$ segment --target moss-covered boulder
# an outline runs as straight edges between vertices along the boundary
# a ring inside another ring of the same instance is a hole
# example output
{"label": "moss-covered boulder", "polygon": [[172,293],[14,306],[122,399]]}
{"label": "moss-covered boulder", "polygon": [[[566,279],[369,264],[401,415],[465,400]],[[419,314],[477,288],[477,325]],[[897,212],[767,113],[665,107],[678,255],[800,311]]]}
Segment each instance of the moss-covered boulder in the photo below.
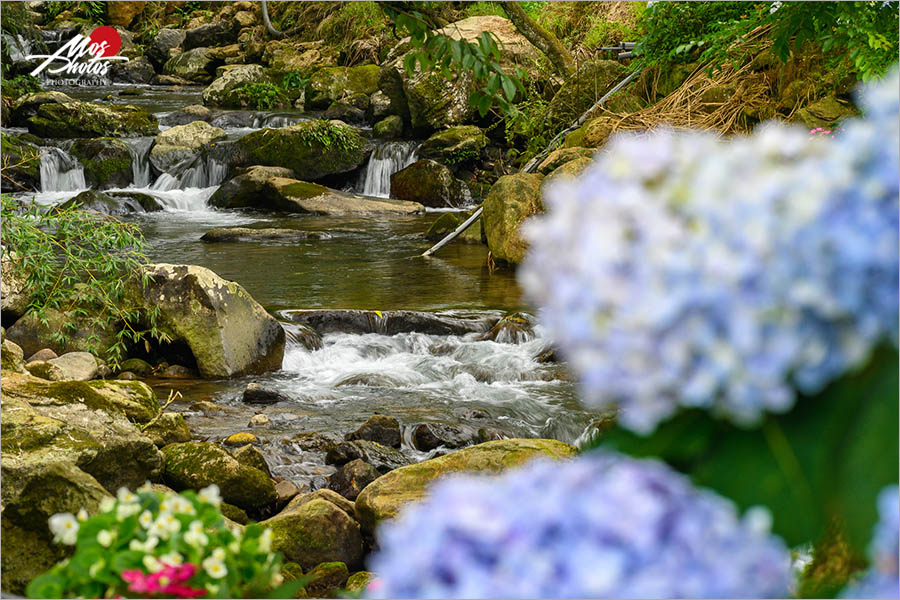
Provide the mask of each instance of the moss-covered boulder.
{"label": "moss-covered boulder", "polygon": [[170,444],[162,449],[165,462],[164,480],[166,484],[179,491],[187,489],[199,489],[212,484],[218,484],[224,501],[244,509],[255,509],[271,504],[276,498],[274,483],[266,474],[259,470],[240,463],[222,447],[210,442],[188,442],[177,444]]}
{"label": "moss-covered boulder", "polygon": [[91,189],[102,189],[127,187],[133,180],[132,157],[127,145],[119,139],[108,137],[104,138],[87,138],[75,140],[69,152],[79,160],[83,167],[85,182]]}
{"label": "moss-covered boulder", "polygon": [[165,63],[163,69],[163,74],[175,77],[195,83],[209,84],[213,79],[213,74],[218,63],[209,53],[207,48],[199,47],[187,51],[168,59]]}
{"label": "moss-covered boulder", "polygon": [[832,127],[842,120],[857,115],[857,110],[850,102],[839,99],[835,95],[830,95],[813,102],[797,111],[792,120],[801,123],[810,129],[819,128],[828,128]]}
{"label": "moss-covered boulder", "polygon": [[329,50],[321,41],[313,42],[301,42],[286,39],[284,40],[272,40],[266,43],[262,56],[263,63],[267,64],[274,75],[281,76],[295,72],[299,73],[303,77],[308,76],[317,69],[335,64],[335,58]]}
{"label": "moss-covered boulder", "polygon": [[153,367],[145,360],[138,358],[130,358],[120,363],[120,372],[128,371],[142,377],[146,377],[151,375],[153,371]]}
{"label": "moss-covered boulder", "polygon": [[191,433],[189,427],[181,413],[173,412],[165,412],[159,415],[144,428],[144,434],[152,440],[156,446],[161,448],[170,444],[187,442],[191,440]]}
{"label": "moss-covered boulder", "polygon": [[482,220],[487,243],[494,259],[513,264],[521,263],[527,249],[527,244],[519,234],[519,227],[525,219],[544,210],[540,188],[543,177],[537,174],[520,173],[501,177],[492,187],[484,203],[484,210]]}
{"label": "moss-covered boulder", "polygon": [[258,469],[271,477],[271,472],[269,467],[261,450],[251,444],[246,444],[233,451],[232,454],[236,460],[242,464]]}
{"label": "moss-covered boulder", "polygon": [[449,168],[441,163],[428,159],[421,159],[390,176],[390,193],[392,198],[400,199],[419,203],[425,206],[439,208],[462,206],[471,200],[471,194],[465,183],[454,177]]}
{"label": "moss-covered boulder", "polygon": [[15,319],[22,316],[28,310],[29,298],[25,274],[17,272],[18,258],[16,254],[4,248],[0,260],[0,307],[3,313],[4,325],[8,325],[7,318]]}
{"label": "moss-covered boulder", "polygon": [[172,127],[158,134],[150,153],[149,160],[156,169],[162,172],[168,172],[181,162],[194,159],[204,147],[216,141],[225,139],[226,135],[223,129],[215,127],[204,121],[199,120],[183,125]]}
{"label": "moss-covered boulder", "polygon": [[549,104],[544,116],[544,120],[548,130],[556,130],[568,126],[580,116],[615,85],[628,74],[628,68],[614,60],[598,60],[582,63],[575,74],[571,76],[557,92]]}
{"label": "moss-covered boulder", "polygon": [[390,115],[375,123],[373,130],[374,135],[378,138],[387,139],[393,139],[401,137],[403,133],[403,122],[402,118],[396,115]]}
{"label": "moss-covered boulder", "polygon": [[269,82],[269,79],[261,66],[254,64],[249,65],[237,65],[227,70],[213,81],[203,92],[202,96],[204,104],[210,106],[219,106],[229,108],[242,108],[250,105],[250,99],[243,87],[254,83]]}
{"label": "moss-covered boulder", "polygon": [[400,200],[369,197],[335,190],[318,184],[290,179],[276,177],[269,180],[266,184],[270,191],[262,196],[267,201],[266,208],[285,212],[336,215],[392,213],[397,214],[415,214],[424,212],[424,207],[418,203]]}
{"label": "moss-covered boulder", "polygon": [[373,573],[366,571],[359,571],[350,575],[346,583],[345,587],[347,591],[356,594],[362,594],[370,581],[375,577]]}
{"label": "moss-covered boulder", "polygon": [[[440,215],[432,224],[426,232],[426,238],[433,241],[438,241],[444,238],[445,236],[454,231],[468,219],[474,211],[467,211],[465,212],[446,212]],[[483,235],[482,220],[480,217],[452,241],[466,243],[479,244],[483,243]]]}
{"label": "moss-covered boulder", "polygon": [[377,469],[360,459],[355,459],[344,465],[335,473],[329,477],[329,488],[351,501],[355,500],[363,489],[370,483],[376,480],[381,474]]}
{"label": "moss-covered boulder", "polygon": [[180,53],[180,48],[184,41],[185,37],[185,31],[180,29],[164,28],[159,30],[150,42],[145,49],[145,53],[158,69],[163,67],[170,58],[175,54]]}
{"label": "moss-covered boulder", "polygon": [[27,120],[36,114],[39,107],[44,104],[51,103],[58,104],[74,102],[73,98],[59,91],[43,91],[21,96],[14,103],[10,116],[10,125],[18,127],[23,127],[27,126]]}
{"label": "moss-covered boulder", "polygon": [[[102,355],[116,342],[117,329],[114,323],[98,326],[90,316],[81,316],[47,307],[44,312],[45,321],[40,320],[33,312],[28,312],[16,321],[7,331],[7,336],[19,345],[28,356],[44,348],[50,348],[59,355],[69,352],[92,351]],[[67,333],[65,341],[54,338],[54,333]],[[68,323],[74,324],[74,330],[67,327]]]}
{"label": "moss-covered boulder", "polygon": [[79,381],[89,381],[99,376],[100,370],[100,363],[94,355],[87,352],[71,352],[58,357],[51,359],[47,362],[57,367],[62,375],[62,380]]}
{"label": "moss-covered boulder", "polygon": [[487,144],[487,139],[482,130],[476,126],[456,126],[436,133],[429,137],[418,150],[418,157],[432,159],[450,165],[472,162],[480,158],[482,152]]}
{"label": "moss-covered boulder", "polygon": [[346,564],[338,561],[332,562],[325,562],[318,565],[306,574],[309,580],[305,587],[306,592],[309,597],[320,598],[329,598],[338,597],[339,593],[343,590],[349,578],[349,570]]}
{"label": "moss-covered boulder", "polygon": [[234,144],[241,166],[262,165],[289,168],[302,180],[315,180],[327,176],[351,171],[362,165],[369,153],[366,142],[356,129],[339,121],[314,120],[276,129],[265,129],[248,134]]}
{"label": "moss-covered boulder", "polygon": [[583,132],[582,142],[584,146],[591,148],[598,148],[603,146],[615,131],[616,118],[608,116],[600,116],[586,122],[582,128]]}
{"label": "moss-covered boulder", "polygon": [[563,148],[552,151],[538,166],[538,172],[544,175],[547,175],[562,165],[575,159],[580,158],[591,158],[593,155],[593,150],[582,147],[573,147],[571,148]]}
{"label": "moss-covered boulder", "polygon": [[286,559],[300,564],[304,569],[308,569],[322,562],[337,561],[356,566],[360,565],[363,554],[363,542],[359,524],[343,510],[331,502],[320,497],[298,505],[290,504],[281,513],[260,523],[273,531],[273,550],[282,552]]}
{"label": "moss-covered boulder", "polygon": [[331,236],[324,232],[312,232],[293,229],[279,228],[221,227],[206,232],[200,239],[205,242],[212,243],[259,242],[295,242],[301,240],[326,239]]}
{"label": "moss-covered boulder", "polygon": [[549,458],[560,459],[573,456],[577,451],[574,447],[559,441],[542,439],[508,439],[489,442],[456,451],[444,456],[394,470],[368,485],[357,498],[355,508],[357,519],[365,532],[373,532],[378,522],[395,517],[404,505],[424,498],[429,485],[438,478],[449,474],[463,472],[499,472],[507,468],[518,466],[536,458]]}
{"label": "moss-covered boulder", "polygon": [[144,136],[155,135],[159,129],[156,118],[144,109],[133,105],[103,104],[88,102],[73,101],[64,103],[46,103],[39,106],[34,116],[27,119],[27,126],[30,132],[41,137],[58,138],[87,138]]}
{"label": "moss-covered boulder", "polygon": [[272,317],[237,283],[224,280],[209,269],[191,265],[152,264],[144,267],[149,283],[141,290],[132,289],[131,294],[140,306],[159,308],[158,327],[175,342],[184,342],[191,350],[201,376],[207,378],[228,377],[280,369],[284,351],[285,334],[280,324]]}
{"label": "moss-covered boulder", "polygon": [[563,179],[573,179],[577,177],[593,164],[593,158],[582,157],[563,163],[547,175],[544,179],[541,185],[541,189],[544,190],[554,182]]}
{"label": "moss-covered boulder", "polygon": [[159,200],[150,195],[131,191],[109,192],[102,192],[94,190],[87,190],[78,194],[60,205],[64,209],[71,208],[77,206],[81,209],[107,215],[119,216],[136,213],[162,211],[163,207]]}
{"label": "moss-covered boulder", "polygon": [[232,209],[237,208],[263,208],[270,203],[269,195],[275,190],[268,186],[268,181],[276,177],[293,179],[295,176],[292,170],[283,167],[251,166],[244,171],[221,184],[208,201],[209,205],[216,208]]}
{"label": "moss-covered boulder", "polygon": [[36,146],[25,141],[5,133],[0,133],[0,151],[3,157],[3,177],[0,181],[0,190],[7,192],[36,191],[40,188],[40,149]]}
{"label": "moss-covered boulder", "polygon": [[325,109],[334,102],[346,96],[360,93],[370,95],[378,90],[378,81],[380,69],[377,65],[363,65],[352,67],[325,67],[317,70],[311,75],[308,85],[306,107],[313,109]]}
{"label": "moss-covered boulder", "polygon": [[23,359],[24,354],[22,348],[8,339],[4,338],[0,347],[0,369],[5,373],[26,373],[26,368]]}

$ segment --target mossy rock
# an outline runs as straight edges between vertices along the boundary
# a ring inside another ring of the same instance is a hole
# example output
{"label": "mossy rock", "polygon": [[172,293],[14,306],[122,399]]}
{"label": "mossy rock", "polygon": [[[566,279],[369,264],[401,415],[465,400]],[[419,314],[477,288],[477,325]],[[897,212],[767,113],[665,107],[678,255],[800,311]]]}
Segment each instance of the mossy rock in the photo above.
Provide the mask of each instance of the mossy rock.
{"label": "mossy rock", "polygon": [[338,121],[313,120],[286,127],[256,131],[245,136],[234,144],[242,165],[261,165],[287,168],[304,180],[315,180],[327,176],[351,171],[361,166],[368,156],[367,144],[356,129]]}
{"label": "mossy rock", "polygon": [[421,159],[390,176],[390,197],[419,203],[425,206],[437,208],[454,207],[462,206],[472,198],[467,185],[455,177],[448,167],[436,161],[428,159]]}
{"label": "mossy rock", "polygon": [[375,577],[373,573],[366,571],[359,571],[350,575],[346,583],[345,587],[348,592],[361,594],[369,583]]}
{"label": "mossy rock", "polygon": [[592,158],[581,157],[567,162],[559,166],[546,176],[541,185],[542,191],[547,189],[547,186],[561,179],[573,179],[577,177],[595,162]]}
{"label": "mossy rock", "polygon": [[582,126],[567,134],[563,143],[563,148],[568,148],[583,147],[584,145],[585,126]]}
{"label": "mossy rock", "polygon": [[132,183],[133,174],[132,169],[132,157],[128,147],[125,143],[118,139],[106,137],[107,138],[86,138],[75,140],[69,152],[78,159],[84,170],[85,182],[91,189],[123,188]]}
{"label": "mossy rock", "polygon": [[[438,241],[455,230],[466,220],[470,217],[473,211],[468,211],[464,212],[446,212],[441,214],[432,224],[426,232],[426,238],[433,241]],[[466,243],[474,243],[478,244],[482,243],[482,224],[480,217],[473,223],[467,229],[454,240]]]}
{"label": "mossy rock", "polygon": [[469,97],[476,87],[473,76],[470,72],[464,71],[449,79],[438,72],[430,71],[418,73],[403,82],[409,111],[411,127],[418,132],[426,132],[438,130],[470,121],[476,113],[475,109],[469,101]]}
{"label": "mossy rock", "polygon": [[250,64],[248,65],[237,65],[227,70],[213,81],[202,93],[204,105],[232,108],[240,108],[250,106],[251,99],[243,88],[247,84],[272,82],[260,65]]}
{"label": "mossy rock", "polygon": [[343,192],[313,183],[283,178],[272,178],[266,184],[273,192],[267,195],[270,201],[270,208],[286,212],[340,215],[388,213],[403,214],[416,214],[424,212],[424,206],[416,202],[364,196]]}
{"label": "mossy rock", "polygon": [[[117,324],[113,323],[101,328],[96,328],[90,317],[76,317],[48,307],[44,312],[47,323],[43,323],[31,312],[27,313],[7,329],[7,337],[22,347],[24,353],[29,356],[44,348],[50,348],[59,355],[69,352],[82,351],[92,351],[98,354],[104,354],[116,341]],[[67,339],[62,344],[52,338],[53,333],[62,332],[65,325],[71,321],[75,326],[75,330],[68,333]],[[90,340],[93,335],[99,337],[98,341]]]}
{"label": "mossy rock", "polygon": [[338,593],[342,591],[348,580],[349,576],[349,571],[346,564],[342,562],[326,562],[318,565],[310,571],[307,575],[310,579],[309,583],[305,586],[307,594],[311,597],[322,598],[333,598],[338,597]]}
{"label": "mossy rock", "polygon": [[298,509],[302,506],[314,500],[324,500],[333,504],[342,510],[350,517],[355,518],[355,507],[354,503],[336,492],[326,488],[321,488],[312,492],[298,495],[291,499],[282,512],[286,512]]}
{"label": "mossy rock", "polygon": [[296,507],[290,505],[276,516],[261,522],[264,527],[269,527],[273,534],[273,550],[282,552],[286,560],[297,562],[306,570],[322,562],[339,561],[356,566],[360,565],[363,557],[363,542],[358,523],[344,511],[334,504],[322,498],[317,498]]}
{"label": "mossy rock", "polygon": [[294,178],[295,174],[292,170],[285,168],[254,165],[250,167],[244,172],[224,182],[213,194],[208,201],[209,205],[216,208],[230,209],[239,208],[267,208],[272,200],[271,196],[274,190],[267,185],[269,180],[274,177],[289,178]]}
{"label": "mossy rock", "polygon": [[151,264],[143,267],[149,283],[142,289],[131,289],[129,293],[135,304],[159,309],[158,328],[168,334],[174,342],[183,342],[189,347],[201,376],[206,378],[227,377],[264,372],[280,368],[283,358],[285,335],[282,326],[271,316],[237,283],[225,280],[208,269],[192,265]]}
{"label": "mossy rock", "polygon": [[147,377],[151,375],[153,371],[153,367],[149,363],[142,359],[138,358],[128,358],[120,364],[120,371],[129,371],[141,377]]}
{"label": "mossy rock", "polygon": [[269,467],[261,450],[251,444],[247,444],[233,451],[232,454],[237,461],[247,466],[255,468],[261,471],[271,477],[271,472]]}
{"label": "mossy rock", "polygon": [[10,340],[4,338],[2,342],[2,347],[0,347],[0,369],[4,373],[26,373],[26,368],[23,361],[24,353],[22,348]]}
{"label": "mossy rock", "polygon": [[157,212],[163,210],[161,203],[155,198],[146,194],[127,192],[112,192],[108,193],[95,190],[86,190],[63,203],[60,208],[67,209],[77,206],[81,209],[107,215],[120,216],[136,213],[149,212]]}
{"label": "mossy rock", "polygon": [[250,520],[246,512],[242,509],[226,502],[222,502],[220,506],[220,510],[223,516],[241,525],[246,525]]}
{"label": "mossy rock", "polygon": [[345,96],[362,93],[370,95],[378,90],[378,81],[380,69],[377,65],[362,65],[354,67],[326,67],[316,70],[311,76],[307,88],[307,107],[313,109],[326,109],[334,102],[341,99]]}
{"label": "mossy rock", "polygon": [[223,440],[223,444],[227,446],[243,446],[249,444],[259,444],[259,440],[254,434],[247,432],[238,432],[228,436]]}
{"label": "mossy rock", "polygon": [[218,63],[210,54],[207,48],[197,47],[182,53],[167,60],[162,68],[164,74],[176,77],[196,83],[208,84],[213,80],[212,76]]}
{"label": "mossy rock", "polygon": [[187,442],[191,440],[191,434],[190,429],[182,414],[175,412],[164,412],[144,429],[144,433],[160,448],[170,444]]}
{"label": "mossy rock", "polygon": [[385,139],[395,139],[401,137],[403,133],[403,122],[402,118],[396,115],[390,115],[375,124],[373,130],[375,137]]}
{"label": "mossy rock", "polygon": [[158,134],[149,156],[151,164],[158,170],[162,172],[169,172],[177,165],[185,161],[197,157],[204,148],[215,142],[226,138],[225,131],[201,120],[182,125],[172,127]]}
{"label": "mossy rock", "polygon": [[585,147],[594,148],[598,148],[604,145],[612,134],[615,132],[615,127],[616,119],[608,116],[601,116],[590,120],[583,126],[584,132],[583,143]]}
{"label": "mossy rock", "polygon": [[49,103],[60,104],[76,101],[73,98],[59,91],[43,91],[22,96],[15,101],[10,117],[10,125],[18,127],[23,127],[27,126],[27,119],[35,115],[40,105]]}
{"label": "mossy rock", "polygon": [[4,192],[16,192],[40,189],[40,149],[34,145],[5,133],[0,133],[0,151],[9,167],[4,168],[4,175],[0,188]]}
{"label": "mossy rock", "polygon": [[515,265],[522,261],[528,246],[519,233],[519,226],[530,216],[543,212],[544,208],[540,188],[543,177],[537,174],[521,173],[502,177],[494,184],[485,201],[482,219],[486,241],[494,259]]}
{"label": "mossy rock", "polygon": [[552,152],[542,161],[538,167],[538,172],[544,175],[548,175],[557,168],[562,165],[577,158],[585,157],[590,159],[593,155],[593,150],[582,147],[569,147],[558,149]]}
{"label": "mossy rock", "polygon": [[145,136],[155,135],[158,130],[158,123],[155,117],[143,109],[133,105],[99,104],[88,102],[73,101],[65,103],[46,103],[39,106],[35,114],[26,121],[30,132],[41,137],[58,138],[87,138]]}
{"label": "mossy rock", "polygon": [[575,74],[570,77],[556,93],[547,108],[544,118],[546,126],[550,131],[568,126],[579,117],[616,84],[627,75],[628,69],[617,61],[611,60],[598,60],[582,63]]}
{"label": "mossy rock", "polygon": [[258,508],[274,503],[276,496],[273,482],[266,474],[257,469],[241,464],[224,449],[213,443],[207,442],[189,442],[178,444],[172,444],[162,449],[165,461],[165,469],[164,478],[167,484],[177,490],[192,489],[199,489],[215,483],[219,486],[223,500],[244,509]]}
{"label": "mossy rock", "polygon": [[853,105],[846,101],[843,101],[832,95],[818,100],[799,110],[795,114],[792,121],[801,123],[810,129],[833,127],[842,120],[857,115],[857,111]]}
{"label": "mossy rock", "polygon": [[0,571],[2,575],[0,586],[8,594],[14,594],[24,598],[26,587],[31,580],[47,571],[60,561],[71,556],[75,548],[53,542],[49,530],[40,532],[25,528],[20,526],[4,515],[0,521],[0,536],[2,536],[4,550],[0,556]]}
{"label": "mossy rock", "polygon": [[434,134],[427,139],[418,150],[418,155],[422,158],[430,158],[449,165],[471,162],[478,160],[487,144],[487,139],[484,133],[479,127],[468,125],[452,127]]}
{"label": "mossy rock", "polygon": [[574,447],[559,441],[542,439],[508,439],[489,442],[455,451],[444,456],[394,470],[368,485],[357,498],[355,506],[357,519],[365,532],[372,533],[379,522],[396,516],[404,505],[420,500],[425,497],[428,486],[440,477],[454,473],[464,472],[495,473],[511,467],[515,467],[537,458],[563,459],[573,456],[578,452]]}

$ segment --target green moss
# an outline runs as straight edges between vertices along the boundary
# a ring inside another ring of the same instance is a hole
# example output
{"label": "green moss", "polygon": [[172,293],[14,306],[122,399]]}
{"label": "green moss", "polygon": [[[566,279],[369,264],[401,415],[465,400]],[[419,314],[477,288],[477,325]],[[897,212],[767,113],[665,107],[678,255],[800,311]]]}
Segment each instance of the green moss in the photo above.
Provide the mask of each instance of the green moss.
{"label": "green moss", "polygon": [[4,133],[0,133],[0,150],[2,150],[4,171],[7,165],[12,165],[17,164],[17,169],[32,178],[38,179],[40,171],[40,150],[35,146]]}
{"label": "green moss", "polygon": [[282,187],[281,192],[286,196],[297,198],[312,198],[327,192],[328,188],[318,184],[299,181],[298,182]]}

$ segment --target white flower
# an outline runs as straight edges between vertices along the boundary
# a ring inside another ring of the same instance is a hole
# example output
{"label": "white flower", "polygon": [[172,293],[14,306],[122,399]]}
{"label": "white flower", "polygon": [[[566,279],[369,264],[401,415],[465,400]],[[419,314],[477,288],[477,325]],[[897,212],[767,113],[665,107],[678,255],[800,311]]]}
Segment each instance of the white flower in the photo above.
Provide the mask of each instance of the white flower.
{"label": "white flower", "polygon": [[159,560],[164,563],[173,566],[180,566],[183,562],[183,557],[180,553],[176,552],[171,552],[159,557]]}
{"label": "white flower", "polygon": [[238,541],[234,541],[227,545],[229,551],[230,551],[234,554],[238,554],[240,551],[240,544]]}
{"label": "white flower", "polygon": [[148,552],[154,550],[157,545],[159,541],[158,537],[151,535],[146,541],[142,543],[141,541],[136,539],[132,539],[129,544],[129,549],[134,550]]}
{"label": "white flower", "polygon": [[270,583],[271,586],[277,586],[283,583],[284,579],[280,572],[275,572],[272,576]]}
{"label": "white flower", "polygon": [[152,513],[148,510],[144,510],[141,514],[138,519],[139,524],[145,529],[147,529],[152,525],[153,521],[153,517]]}
{"label": "white flower", "polygon": [[200,490],[197,496],[200,500],[218,507],[222,501],[219,488],[215,483]]}
{"label": "white flower", "polygon": [[75,516],[70,513],[59,513],[50,517],[49,522],[49,527],[54,536],[54,541],[59,541],[67,545],[74,545],[77,539],[77,535],[79,528],[79,524]]}
{"label": "white flower", "polygon": [[116,516],[117,520],[121,521],[137,513],[141,510],[140,504],[136,503],[120,503],[116,510]]}
{"label": "white flower", "polygon": [[114,537],[113,533],[110,531],[105,529],[98,532],[97,536],[97,540],[100,545],[107,548],[110,547],[113,541]]}
{"label": "white flower", "polygon": [[137,488],[136,492],[152,492],[153,490],[152,484],[148,479],[144,484]]}
{"label": "white flower", "polygon": [[150,528],[149,533],[163,539],[167,539],[174,533],[178,532],[181,527],[180,521],[170,512],[162,512],[154,522]]}
{"label": "white flower", "polygon": [[226,552],[220,547],[218,547],[213,550],[211,557],[216,560],[224,561],[226,557]]}
{"label": "white flower", "polygon": [[193,521],[190,525],[187,533],[185,533],[184,538],[185,542],[195,547],[200,548],[204,547],[208,542],[208,538],[203,531],[203,524],[199,521]]}
{"label": "white flower", "polygon": [[145,555],[142,560],[143,563],[146,569],[151,572],[156,572],[162,569],[164,566],[157,558],[151,555]]}
{"label": "white flower", "polygon": [[262,533],[259,538],[259,551],[262,552],[267,553],[271,551],[273,536],[271,529],[266,528]]}
{"label": "white flower", "polygon": [[126,487],[120,487],[117,492],[117,497],[120,502],[125,503],[134,503],[138,501],[137,496],[129,491]]}
{"label": "white flower", "polygon": [[115,507],[116,500],[114,498],[107,496],[102,499],[99,505],[100,511],[104,513],[109,512]]}
{"label": "white flower", "polygon": [[222,560],[213,556],[205,559],[201,563],[203,568],[210,577],[214,579],[219,579],[227,575],[227,569]]}
{"label": "white flower", "polygon": [[89,516],[87,512],[84,508],[81,508],[77,514],[76,517],[79,522],[83,522],[87,520]]}

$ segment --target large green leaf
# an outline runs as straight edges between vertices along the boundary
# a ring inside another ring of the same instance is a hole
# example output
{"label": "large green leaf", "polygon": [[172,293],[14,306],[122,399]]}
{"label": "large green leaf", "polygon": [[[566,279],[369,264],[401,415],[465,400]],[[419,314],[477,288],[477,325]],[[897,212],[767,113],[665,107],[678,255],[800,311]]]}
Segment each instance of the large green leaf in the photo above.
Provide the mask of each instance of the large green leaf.
{"label": "large green leaf", "polygon": [[613,448],[634,456],[657,456],[691,477],[696,484],[712,489],[734,500],[742,510],[754,505],[768,506],[773,514],[773,529],[791,545],[822,539],[829,521],[843,523],[848,541],[855,552],[862,555],[876,520],[876,495],[881,488],[898,480],[898,356],[894,348],[880,348],[865,368],[831,383],[821,394],[799,398],[793,410],[785,415],[768,415],[759,428],[745,430],[700,411],[686,411],[660,426],[654,434],[644,438],[617,427],[598,441],[600,447]]}

